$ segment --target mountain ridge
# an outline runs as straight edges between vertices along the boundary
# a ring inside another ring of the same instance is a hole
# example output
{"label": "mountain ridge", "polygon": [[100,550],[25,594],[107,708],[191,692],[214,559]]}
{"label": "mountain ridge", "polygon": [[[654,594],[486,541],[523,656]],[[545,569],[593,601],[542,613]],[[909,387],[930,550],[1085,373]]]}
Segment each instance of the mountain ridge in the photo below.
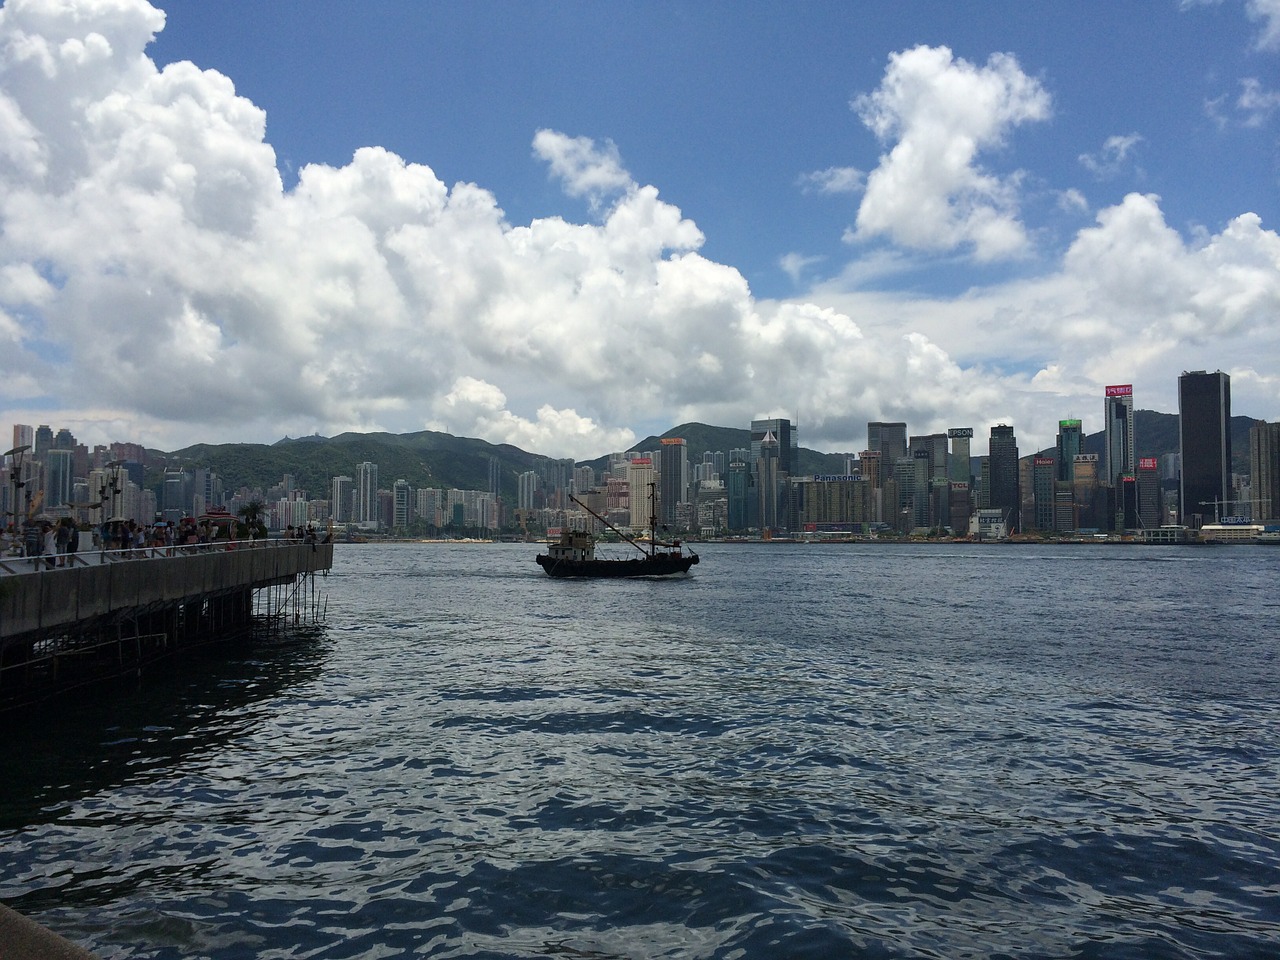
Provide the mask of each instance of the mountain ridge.
{"label": "mountain ridge", "polygon": [[[428,430],[404,434],[344,432],[333,437],[314,435],[298,438],[283,438],[271,444],[195,444],[172,452],[148,451],[164,467],[204,467],[220,474],[228,492],[242,487],[267,489],[279,483],[285,474],[292,474],[296,485],[316,498],[326,498],[333,476],[354,476],[358,463],[371,462],[378,464],[379,486],[386,488],[401,478],[416,487],[453,487],[463,489],[489,489],[490,462],[498,460],[501,495],[515,499],[519,474],[531,469],[551,475],[565,461],[509,445]],[[689,422],[631,444],[631,450],[659,449],[662,440],[683,436],[691,462],[700,462],[704,452],[750,447],[750,430]],[[1178,415],[1140,410],[1134,412],[1138,456],[1161,456],[1178,451]],[[857,452],[825,453],[802,447],[798,448],[798,474],[843,474],[847,460]],[[1245,416],[1232,417],[1233,469],[1240,474],[1248,471],[1248,429],[1259,421]],[[1102,452],[1103,432],[1085,435],[1085,451]],[[607,465],[610,453],[590,460],[575,461],[575,466],[591,466],[600,473]]]}

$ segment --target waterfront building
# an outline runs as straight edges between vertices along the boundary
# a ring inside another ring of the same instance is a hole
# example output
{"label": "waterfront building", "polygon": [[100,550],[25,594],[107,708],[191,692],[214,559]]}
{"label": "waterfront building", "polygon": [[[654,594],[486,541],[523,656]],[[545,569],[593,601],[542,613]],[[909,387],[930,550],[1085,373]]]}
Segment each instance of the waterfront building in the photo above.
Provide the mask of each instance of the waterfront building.
{"label": "waterfront building", "polygon": [[688,502],[689,477],[686,441],[682,438],[663,438],[658,467],[658,515],[660,523],[671,528],[677,528],[679,507]]}
{"label": "waterfront building", "polygon": [[948,524],[954,535],[963,535],[968,531],[972,512],[972,499],[970,482],[949,481]]}
{"label": "waterfront building", "polygon": [[1132,384],[1109,385],[1105,388],[1104,409],[1104,461],[1101,482],[1112,487],[1119,485],[1118,479],[1122,474],[1134,472],[1135,464],[1135,442],[1133,429],[1134,417]]}
{"label": "waterfront building", "polygon": [[911,455],[912,465],[912,491],[909,505],[912,529],[933,528],[936,524],[936,513],[933,509],[932,486],[933,456],[928,446],[921,446]]}
{"label": "waterfront building", "polygon": [[406,531],[412,518],[412,490],[407,480],[397,479],[392,486],[393,506],[392,528],[399,531]]}
{"label": "waterfront building", "polygon": [[1099,454],[1081,454],[1074,456],[1072,490],[1077,529],[1099,530],[1110,525],[1107,488],[1102,487],[1099,477],[1101,462]]}
{"label": "waterfront building", "polygon": [[1250,457],[1251,497],[1254,509],[1250,515],[1255,519],[1272,520],[1280,517],[1280,422],[1274,423],[1260,421],[1251,428],[1249,435]]}
{"label": "waterfront building", "polygon": [[881,454],[882,478],[893,477],[894,464],[907,455],[907,427],[905,422],[868,422],[868,450]]}
{"label": "waterfront building", "polygon": [[954,483],[962,483],[969,487],[972,483],[971,442],[974,432],[972,427],[950,428],[947,432],[947,437],[950,442],[950,452],[949,479]]}
{"label": "waterfront building", "polygon": [[1020,510],[1019,459],[1016,437],[1012,425],[999,424],[990,427],[989,449],[986,465],[984,489],[988,507],[1004,511],[1006,519],[1006,528],[1011,531],[1019,527]]}
{"label": "waterfront building", "polygon": [[914,457],[921,451],[927,454],[929,461],[929,478],[946,479],[948,476],[948,438],[946,434],[915,435],[909,438],[907,454]]}
{"label": "waterfront building", "polygon": [[1055,480],[1058,472],[1055,458],[1036,456],[1033,460],[1033,495],[1034,499],[1033,528],[1039,531],[1051,531],[1057,529],[1055,521]]}
{"label": "waterfront building", "polygon": [[873,498],[869,482],[863,476],[852,474],[832,476],[820,475],[806,478],[796,486],[804,487],[800,520],[801,528],[810,533],[863,533],[872,521]]}
{"label": "waterfront building", "polygon": [[1140,529],[1154,529],[1161,525],[1161,514],[1158,458],[1144,457],[1138,459],[1136,476],[1137,490],[1137,510]]}
{"label": "waterfront building", "polygon": [[639,532],[648,526],[650,505],[649,494],[650,485],[655,482],[655,477],[652,459],[648,457],[636,457],[629,461],[627,469],[629,523],[634,532]]}
{"label": "waterfront building", "polygon": [[916,490],[915,457],[902,455],[892,464],[893,500],[886,500],[886,508],[894,511],[892,517],[886,519],[897,532],[907,535],[914,525],[914,504]]}
{"label": "waterfront building", "polygon": [[420,488],[415,491],[414,504],[414,514],[429,526],[438,528],[445,525],[444,511],[445,497],[445,491],[439,488]]}
{"label": "waterfront building", "polygon": [[781,493],[782,472],[780,468],[780,445],[770,432],[759,442],[759,456],[756,462],[756,476],[759,524],[762,531],[774,531],[780,529],[779,509]]}
{"label": "waterfront building", "polygon": [[[727,483],[727,528],[732,531],[744,531],[754,525],[751,521],[751,473],[749,465],[744,459],[731,459],[728,466]],[[733,451],[737,454],[746,454],[746,451]]]}
{"label": "waterfront building", "polygon": [[1059,430],[1057,438],[1057,480],[1069,483],[1074,479],[1073,473],[1075,456],[1083,452],[1083,440],[1082,421],[1078,419],[1059,420]]}
{"label": "waterfront building", "polygon": [[1232,455],[1230,429],[1230,376],[1221,372],[1192,371],[1183,373],[1179,379],[1179,434],[1182,469],[1180,487],[1181,514],[1183,523],[1195,529],[1210,521],[1216,522],[1222,515],[1231,513],[1231,467]]}

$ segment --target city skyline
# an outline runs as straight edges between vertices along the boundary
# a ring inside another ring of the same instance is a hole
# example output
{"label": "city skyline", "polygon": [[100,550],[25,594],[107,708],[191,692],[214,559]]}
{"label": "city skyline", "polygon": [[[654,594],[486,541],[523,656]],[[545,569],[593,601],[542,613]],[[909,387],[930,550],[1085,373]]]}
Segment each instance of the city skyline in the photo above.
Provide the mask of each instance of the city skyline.
{"label": "city skyline", "polygon": [[672,424],[791,417],[817,451],[860,449],[867,421],[909,422],[921,433],[1013,422],[1023,444],[1047,447],[1059,418],[1091,417],[1103,385],[1130,382],[1146,408],[1174,409],[1176,370],[1219,367],[1232,377],[1236,405],[1270,421],[1280,416],[1280,379],[1259,359],[1280,354],[1280,241],[1275,149],[1280,8],[1273,0],[1029,7],[1001,1],[984,18],[947,3],[725,7],[713,5],[314,4],[298,9],[233,0],[223,4],[9,0],[0,12],[0,93],[6,124],[0,180],[0,329],[7,337],[0,418],[65,424],[94,444],[127,435],[155,448],[345,432],[439,430],[580,459],[625,447]]}

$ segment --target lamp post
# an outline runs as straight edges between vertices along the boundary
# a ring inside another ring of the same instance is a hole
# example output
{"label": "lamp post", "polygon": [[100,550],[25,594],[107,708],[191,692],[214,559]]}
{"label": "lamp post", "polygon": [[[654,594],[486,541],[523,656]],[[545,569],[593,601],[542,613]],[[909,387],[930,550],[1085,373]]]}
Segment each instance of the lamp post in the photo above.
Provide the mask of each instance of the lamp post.
{"label": "lamp post", "polygon": [[[10,514],[15,518],[15,530],[17,526],[16,519],[19,515],[20,501],[20,491],[25,488],[26,483],[22,476],[22,467],[25,454],[31,450],[31,445],[22,445],[8,451],[3,455],[10,463],[11,473],[10,477],[13,489]],[[24,509],[21,514],[25,518],[26,511]]]}

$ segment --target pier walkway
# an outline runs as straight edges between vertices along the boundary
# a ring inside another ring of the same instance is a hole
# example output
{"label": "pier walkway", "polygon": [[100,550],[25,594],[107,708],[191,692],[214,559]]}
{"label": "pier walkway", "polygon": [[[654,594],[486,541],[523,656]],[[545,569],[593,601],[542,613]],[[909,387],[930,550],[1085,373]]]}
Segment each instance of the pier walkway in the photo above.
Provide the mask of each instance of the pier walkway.
{"label": "pier walkway", "polygon": [[0,711],[81,684],[139,670],[143,664],[179,649],[247,630],[255,619],[293,623],[322,617],[314,575],[332,568],[333,544],[278,540],[221,542],[207,544],[76,553],[68,566],[47,568],[42,558],[0,558]]}

